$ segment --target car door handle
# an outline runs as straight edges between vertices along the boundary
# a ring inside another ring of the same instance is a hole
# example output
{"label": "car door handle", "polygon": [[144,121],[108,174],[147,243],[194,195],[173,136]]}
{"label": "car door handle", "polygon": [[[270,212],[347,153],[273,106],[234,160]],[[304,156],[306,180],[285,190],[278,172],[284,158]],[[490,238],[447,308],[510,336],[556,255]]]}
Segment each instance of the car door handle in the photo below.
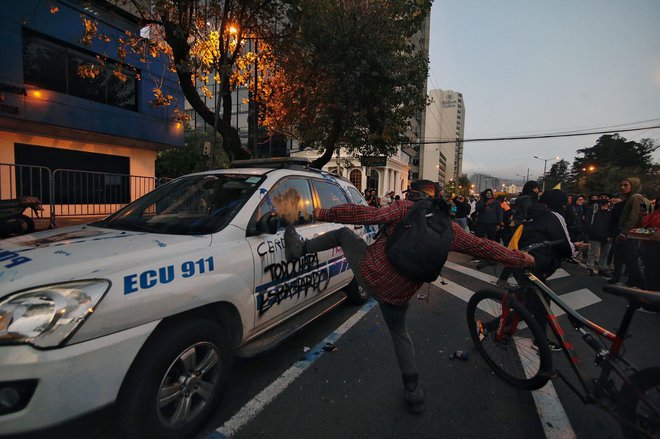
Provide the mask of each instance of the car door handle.
{"label": "car door handle", "polygon": [[356,230],[364,228],[363,227],[363,225],[354,225],[354,229]]}

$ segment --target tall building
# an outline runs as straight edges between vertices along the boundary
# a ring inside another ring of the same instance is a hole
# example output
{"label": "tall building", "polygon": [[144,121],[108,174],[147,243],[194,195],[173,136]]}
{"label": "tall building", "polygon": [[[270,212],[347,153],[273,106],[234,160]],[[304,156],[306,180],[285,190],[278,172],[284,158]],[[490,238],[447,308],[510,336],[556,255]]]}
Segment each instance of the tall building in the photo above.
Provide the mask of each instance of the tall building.
{"label": "tall building", "polygon": [[487,189],[491,189],[495,192],[501,190],[501,181],[499,178],[484,174],[477,173],[472,175],[470,179],[471,183],[475,185],[475,192],[481,192]]}
{"label": "tall building", "polygon": [[[10,198],[22,195],[38,196],[54,210],[55,204],[78,207],[92,201],[99,194],[106,194],[105,204],[118,206],[143,193],[136,188],[134,176],[149,180],[152,189],[155,175],[155,161],[158,150],[183,146],[183,125],[173,119],[175,106],[154,108],[150,105],[157,82],[148,72],[162,72],[162,94],[173,96],[182,108],[183,95],[176,76],[165,68],[165,60],[159,57],[152,59],[148,65],[129,52],[124,60],[118,59],[116,41],[126,31],[136,34],[140,33],[139,19],[126,11],[110,9],[107,2],[75,0],[57,2],[58,8],[53,14],[49,3],[38,0],[9,2],[0,9],[0,51],[2,58],[0,65],[0,198]],[[83,30],[81,17],[98,20],[99,31],[112,36],[109,42],[95,39],[88,45],[83,45],[80,40]],[[91,78],[82,78],[77,71],[87,65],[96,65],[96,74]],[[91,177],[86,183],[60,177],[65,172]],[[87,190],[86,196],[75,198],[82,186]],[[105,63],[97,62],[102,56]]]}
{"label": "tall building", "polygon": [[[415,114],[410,120],[410,128],[406,134],[410,140],[410,144],[401,146],[402,152],[410,156],[410,165],[409,180],[415,180],[421,178],[422,173],[421,160],[427,114],[427,108]],[[430,22],[430,13],[424,21],[421,28],[413,38],[413,42],[417,51],[421,51],[428,56],[429,50]],[[427,89],[425,83],[423,93],[424,97],[427,93]]]}
{"label": "tall building", "polygon": [[445,184],[451,180],[457,181],[462,172],[463,145],[465,114],[465,107],[462,94],[451,90],[436,89],[429,92],[431,103],[426,112],[425,120],[424,143],[420,150],[420,178],[438,181]]}

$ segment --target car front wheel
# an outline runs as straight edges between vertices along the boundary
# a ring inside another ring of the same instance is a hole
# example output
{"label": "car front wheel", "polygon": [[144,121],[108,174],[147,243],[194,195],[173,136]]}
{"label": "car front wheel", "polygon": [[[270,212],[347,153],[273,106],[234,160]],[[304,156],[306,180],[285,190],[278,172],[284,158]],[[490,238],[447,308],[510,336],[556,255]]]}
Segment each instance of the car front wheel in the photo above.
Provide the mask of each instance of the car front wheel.
{"label": "car front wheel", "polygon": [[169,323],[162,327],[150,338],[132,366],[119,394],[117,406],[122,424],[122,436],[126,438],[145,438],[150,437],[168,439],[192,437],[205,424],[220,402],[222,393],[228,378],[233,360],[229,343],[220,326],[212,321],[193,319]]}

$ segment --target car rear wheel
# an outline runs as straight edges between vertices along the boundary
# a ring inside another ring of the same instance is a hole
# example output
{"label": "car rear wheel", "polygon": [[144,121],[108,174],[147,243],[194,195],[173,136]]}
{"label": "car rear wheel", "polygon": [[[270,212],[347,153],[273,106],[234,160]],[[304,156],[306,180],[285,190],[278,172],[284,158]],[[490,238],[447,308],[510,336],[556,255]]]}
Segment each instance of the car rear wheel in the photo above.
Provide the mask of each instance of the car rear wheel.
{"label": "car rear wheel", "polygon": [[126,438],[145,438],[150,437],[168,439],[192,437],[205,423],[217,408],[231,369],[233,359],[229,343],[220,326],[212,321],[191,319],[167,324],[159,329],[148,341],[139,354],[122,386],[118,400],[117,407],[122,424],[122,436]]}

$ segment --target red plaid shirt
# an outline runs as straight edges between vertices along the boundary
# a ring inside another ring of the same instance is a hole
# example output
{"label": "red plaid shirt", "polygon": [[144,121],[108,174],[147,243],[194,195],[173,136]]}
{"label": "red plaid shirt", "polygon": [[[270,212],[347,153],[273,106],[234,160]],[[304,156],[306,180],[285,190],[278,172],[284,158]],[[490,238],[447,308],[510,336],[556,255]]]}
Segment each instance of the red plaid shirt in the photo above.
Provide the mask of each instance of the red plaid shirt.
{"label": "red plaid shirt", "polygon": [[[372,294],[388,303],[398,305],[406,303],[417,291],[424,282],[414,281],[398,273],[389,261],[385,253],[387,238],[386,234],[381,234],[377,240],[367,248],[361,263],[361,272]],[[396,224],[403,219],[413,203],[407,199],[394,202],[386,207],[378,208],[353,204],[344,204],[328,209],[320,209],[319,220],[348,224],[386,224],[387,235],[391,235]],[[516,250],[511,250],[493,241],[477,237],[466,232],[453,222],[454,237],[451,250],[499,262],[505,265],[513,267],[524,267],[525,259],[522,253]]]}

